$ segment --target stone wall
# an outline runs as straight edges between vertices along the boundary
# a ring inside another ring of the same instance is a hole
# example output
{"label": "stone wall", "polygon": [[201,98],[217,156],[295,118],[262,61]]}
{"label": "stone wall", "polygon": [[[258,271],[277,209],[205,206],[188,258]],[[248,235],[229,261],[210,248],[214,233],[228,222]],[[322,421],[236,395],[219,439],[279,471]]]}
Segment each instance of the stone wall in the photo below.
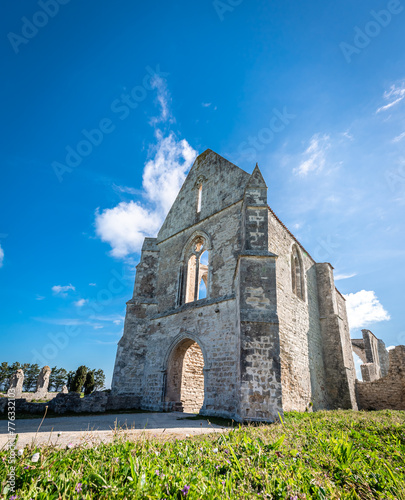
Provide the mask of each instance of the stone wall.
{"label": "stone wall", "polygon": [[187,350],[185,354],[181,380],[181,401],[184,412],[199,413],[203,405],[204,399],[204,375],[203,371],[204,365],[204,360],[202,352],[197,343],[193,343]]}
{"label": "stone wall", "polygon": [[389,366],[388,375],[375,381],[367,382],[356,381],[356,393],[359,409],[364,410],[375,410],[386,409],[405,410],[405,346],[400,345],[389,351]]}
{"label": "stone wall", "polygon": [[298,243],[270,209],[269,214],[269,250],[278,256],[276,264],[277,288],[277,308],[280,325],[280,347],[281,373],[283,392],[283,407],[285,411],[297,410],[302,412],[312,402],[315,409],[328,408],[328,400],[323,357],[322,340],[319,317],[317,280],[315,263],[302,247],[298,247],[302,260],[304,271],[304,285],[305,291],[303,300],[293,293],[291,278],[291,257],[292,247]]}
{"label": "stone wall", "polygon": [[[90,395],[82,397],[77,393],[59,393],[53,399],[48,402],[36,403],[22,398],[15,400],[15,410],[17,418],[21,414],[27,414],[44,415],[47,406],[50,414],[81,413],[100,413],[109,410],[125,410],[138,409],[140,405],[139,399],[133,397],[133,395],[125,395],[117,396],[104,392],[95,392]],[[0,398],[0,414],[6,414],[8,397]]]}

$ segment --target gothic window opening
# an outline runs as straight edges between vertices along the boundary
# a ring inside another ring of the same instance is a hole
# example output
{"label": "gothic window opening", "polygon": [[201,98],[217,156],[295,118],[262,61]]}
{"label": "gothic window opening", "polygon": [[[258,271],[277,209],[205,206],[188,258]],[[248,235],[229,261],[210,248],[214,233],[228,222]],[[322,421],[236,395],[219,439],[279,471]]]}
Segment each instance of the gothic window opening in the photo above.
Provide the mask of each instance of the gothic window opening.
{"label": "gothic window opening", "polygon": [[208,251],[206,248],[206,243],[203,237],[198,236],[192,243],[191,248],[186,257],[184,278],[185,284],[184,303],[190,303],[208,297],[209,258]]}
{"label": "gothic window opening", "polygon": [[197,209],[197,213],[199,213],[201,212],[202,194],[202,184],[200,184],[198,191]]}
{"label": "gothic window opening", "polygon": [[304,294],[305,284],[303,268],[302,259],[297,247],[296,248],[295,244],[292,250],[291,261],[291,274],[292,290],[295,295],[302,300],[305,300],[305,292]]}

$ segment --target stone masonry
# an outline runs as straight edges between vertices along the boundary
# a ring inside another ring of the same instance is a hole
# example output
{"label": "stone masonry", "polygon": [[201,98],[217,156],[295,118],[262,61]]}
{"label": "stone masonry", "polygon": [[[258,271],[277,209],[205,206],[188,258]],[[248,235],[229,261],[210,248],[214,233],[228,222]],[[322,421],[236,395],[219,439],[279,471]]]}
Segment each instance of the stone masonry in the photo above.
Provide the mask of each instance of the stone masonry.
{"label": "stone masonry", "polygon": [[383,377],[369,381],[356,381],[356,390],[359,409],[366,410],[377,410],[386,409],[405,410],[405,346],[400,345],[389,351],[389,364],[388,373]]}
{"label": "stone masonry", "polygon": [[136,402],[140,409],[161,411],[177,409],[233,418],[237,420],[276,421],[284,411],[314,409],[356,409],[356,377],[344,297],[335,288],[332,265],[328,263],[316,263],[270,208],[267,202],[267,187],[258,166],[249,174],[208,149],[197,158],[185,181],[156,238],[145,238],[136,274],[133,297],[128,301],[123,335],[118,345],[112,385],[112,395]]}

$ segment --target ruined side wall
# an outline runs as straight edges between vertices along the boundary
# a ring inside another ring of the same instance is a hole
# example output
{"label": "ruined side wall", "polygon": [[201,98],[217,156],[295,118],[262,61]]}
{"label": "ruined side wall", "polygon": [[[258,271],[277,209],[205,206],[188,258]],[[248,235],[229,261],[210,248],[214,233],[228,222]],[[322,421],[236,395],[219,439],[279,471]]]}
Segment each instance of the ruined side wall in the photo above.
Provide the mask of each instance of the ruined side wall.
{"label": "ruined side wall", "polygon": [[386,409],[405,410],[405,346],[398,346],[389,351],[389,370],[387,376],[371,382],[363,382],[356,380],[356,393],[358,406],[360,410],[375,410]]}
{"label": "ruined side wall", "polygon": [[336,294],[338,313],[342,323],[341,332],[341,340],[343,352],[344,367],[348,383],[351,402],[355,404],[356,399],[355,392],[355,386],[356,374],[353,356],[352,344],[351,341],[349,324],[347,314],[346,301],[339,291],[335,287]]}
{"label": "ruined side wall", "polygon": [[330,401],[331,409],[341,408],[346,409],[357,409],[354,387],[355,383],[355,370],[351,347],[351,343],[344,299],[335,288],[332,267],[329,263],[316,263],[318,287],[318,300],[320,315],[323,348],[326,378],[326,386]]}
{"label": "ruined side wall", "polygon": [[319,321],[318,294],[315,265],[311,258],[300,249],[303,262],[305,285],[305,302],[298,298],[292,291],[291,274],[291,248],[296,241],[281,224],[269,210],[269,251],[278,255],[276,263],[277,289],[277,308],[280,325],[281,375],[283,394],[283,405],[284,411],[296,410],[303,411],[312,400],[315,409],[328,408],[327,394],[325,388],[325,377],[320,326]]}

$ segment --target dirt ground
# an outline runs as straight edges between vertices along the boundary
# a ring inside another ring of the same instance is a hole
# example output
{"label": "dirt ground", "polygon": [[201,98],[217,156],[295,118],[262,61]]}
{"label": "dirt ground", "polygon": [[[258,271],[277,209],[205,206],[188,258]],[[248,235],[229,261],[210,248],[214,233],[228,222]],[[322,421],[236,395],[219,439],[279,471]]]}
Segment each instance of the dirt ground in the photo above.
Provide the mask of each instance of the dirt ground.
{"label": "dirt ground", "polygon": [[[190,436],[214,432],[221,432],[224,428],[210,423],[205,420],[188,420],[183,418],[194,415],[177,412],[171,413],[145,413],[123,414],[103,414],[87,416],[52,417],[45,419],[40,428],[41,418],[15,420],[15,427],[14,432],[19,435],[18,442],[18,449],[34,442],[38,444],[51,444],[63,447],[72,445],[87,444],[95,445],[101,442],[109,442],[118,434],[130,440],[155,437],[160,439],[183,438]],[[13,437],[7,433],[8,421],[2,420],[0,424],[0,449],[4,448]]]}

